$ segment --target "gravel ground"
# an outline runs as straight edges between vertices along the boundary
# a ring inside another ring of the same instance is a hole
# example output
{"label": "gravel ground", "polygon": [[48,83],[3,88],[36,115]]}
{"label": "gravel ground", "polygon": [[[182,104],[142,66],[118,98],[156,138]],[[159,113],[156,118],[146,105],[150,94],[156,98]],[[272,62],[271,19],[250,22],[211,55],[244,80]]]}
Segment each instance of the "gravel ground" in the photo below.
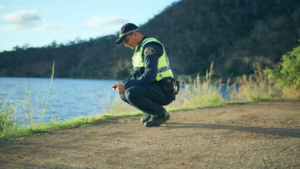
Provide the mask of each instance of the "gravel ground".
{"label": "gravel ground", "polygon": [[300,168],[300,100],[287,100],[283,101],[258,102],[254,103],[200,109],[170,113],[171,119],[166,123],[154,128],[147,128],[142,125],[139,117],[128,117],[99,122],[87,127],[60,130],[37,136],[24,136],[8,140],[0,140],[0,168],[96,168],[168,168],[172,169],[179,168]]}

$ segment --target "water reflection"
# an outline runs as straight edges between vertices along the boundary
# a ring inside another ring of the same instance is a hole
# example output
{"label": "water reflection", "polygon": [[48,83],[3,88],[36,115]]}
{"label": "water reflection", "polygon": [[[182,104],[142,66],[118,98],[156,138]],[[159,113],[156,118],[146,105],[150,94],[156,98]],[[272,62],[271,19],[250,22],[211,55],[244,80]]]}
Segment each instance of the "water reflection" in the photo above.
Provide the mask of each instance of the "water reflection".
{"label": "water reflection", "polygon": [[[102,106],[110,106],[98,103],[105,97],[105,93],[110,95],[111,102],[114,98],[116,93],[108,87],[113,83],[118,82],[118,80],[101,80],[79,79],[66,79],[54,78],[50,89],[50,78],[0,78],[0,96],[1,100],[7,93],[6,102],[17,103],[17,107],[16,112],[22,117],[26,120],[26,116],[22,111],[22,104],[24,104],[24,100],[26,93],[24,88],[27,83],[27,89],[31,91],[30,102],[34,111],[38,113],[37,108],[42,109],[43,107],[40,100],[44,98],[44,102],[49,94],[54,93],[48,101],[49,105],[49,109],[44,116],[44,121],[48,121],[51,120],[51,117],[56,116],[61,120],[84,115],[88,116],[89,115],[101,113],[101,111],[104,107]],[[39,117],[34,116],[35,123],[39,121]]]}

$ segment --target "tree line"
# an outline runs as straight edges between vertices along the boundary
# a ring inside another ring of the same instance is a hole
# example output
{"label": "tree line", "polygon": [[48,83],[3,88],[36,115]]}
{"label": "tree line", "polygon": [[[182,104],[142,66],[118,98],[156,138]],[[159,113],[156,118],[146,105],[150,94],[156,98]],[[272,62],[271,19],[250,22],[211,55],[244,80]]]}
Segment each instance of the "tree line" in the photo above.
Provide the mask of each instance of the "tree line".
{"label": "tree line", "polygon": [[[262,0],[216,0],[212,1],[208,0],[182,0],[170,5],[160,13],[140,27],[140,32],[150,37],[154,37],[161,41],[164,45],[171,63],[171,67],[175,75],[189,75],[194,76],[199,73],[204,75],[213,60],[215,64],[215,77],[232,77],[244,74],[249,74],[253,72],[252,66],[254,62],[258,62],[262,65],[272,68],[276,67],[283,54],[299,45],[298,39],[300,39],[300,2],[297,0],[272,0],[268,1]],[[14,47],[13,51],[4,51],[0,53],[0,76],[5,77],[48,77],[51,71],[51,65],[54,60],[56,64],[56,77],[81,78],[116,79],[122,79],[129,76],[131,67],[131,58],[133,51],[121,45],[115,45],[114,41],[118,38],[118,34],[86,40],[75,39],[67,44],[58,44],[54,41],[48,45],[43,47],[31,47],[28,45]]]}

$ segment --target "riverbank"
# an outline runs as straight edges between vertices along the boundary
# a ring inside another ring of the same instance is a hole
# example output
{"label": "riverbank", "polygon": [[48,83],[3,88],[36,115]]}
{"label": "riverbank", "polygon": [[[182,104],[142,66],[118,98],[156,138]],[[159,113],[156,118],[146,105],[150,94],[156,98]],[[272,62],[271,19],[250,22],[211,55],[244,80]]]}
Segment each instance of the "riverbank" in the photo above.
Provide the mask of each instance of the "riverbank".
{"label": "riverbank", "polygon": [[175,112],[171,113],[171,119],[160,127],[154,128],[145,128],[140,122],[140,117],[126,117],[97,122],[87,127],[82,127],[53,131],[40,136],[26,136],[0,141],[0,164],[2,168],[122,168],[222,168],[295,168],[300,167],[300,100],[269,101],[232,105]]}
{"label": "riverbank", "polygon": [[[213,62],[211,65],[210,71],[207,72],[205,80],[201,80],[201,76],[197,75],[193,82],[191,78],[190,78],[188,83],[183,80],[178,79],[182,85],[179,93],[176,97],[176,101],[165,107],[167,111],[171,112],[175,111],[197,109],[197,108],[208,107],[222,106],[233,103],[242,103],[266,100],[276,100],[284,98],[296,98],[300,96],[292,97],[284,94],[284,92],[280,89],[275,88],[274,84],[267,84],[269,83],[266,76],[262,73],[263,71],[262,67],[258,64],[255,69],[255,74],[248,78],[245,75],[237,80],[234,84],[229,85],[231,79],[228,79],[227,84],[223,84],[221,78],[218,82],[211,79],[213,72]],[[70,119],[58,120],[60,116],[52,113],[51,119],[44,121],[44,115],[47,111],[49,107],[48,99],[51,97],[50,91],[54,74],[54,65],[53,63],[51,81],[47,96],[41,100],[42,108],[35,112],[30,101],[30,89],[28,92],[25,86],[26,95],[22,105],[24,114],[28,121],[27,126],[24,118],[18,121],[16,110],[15,103],[11,103],[5,102],[5,94],[0,103],[1,115],[5,118],[0,118],[0,139],[6,139],[23,135],[42,134],[55,130],[65,128],[70,128],[88,125],[98,121],[116,117],[130,116],[134,116],[142,114],[138,110],[122,101],[119,97],[115,97],[111,103],[110,95],[107,95],[105,91],[101,101],[104,114],[98,114],[90,116],[83,116]],[[34,121],[34,116],[39,117],[39,122]],[[68,107],[60,105],[55,107]],[[86,108],[86,105],[78,107]],[[73,111],[68,109],[67,112],[71,112]],[[64,111],[60,111],[60,113],[64,113]],[[295,93],[296,90],[291,90]]]}

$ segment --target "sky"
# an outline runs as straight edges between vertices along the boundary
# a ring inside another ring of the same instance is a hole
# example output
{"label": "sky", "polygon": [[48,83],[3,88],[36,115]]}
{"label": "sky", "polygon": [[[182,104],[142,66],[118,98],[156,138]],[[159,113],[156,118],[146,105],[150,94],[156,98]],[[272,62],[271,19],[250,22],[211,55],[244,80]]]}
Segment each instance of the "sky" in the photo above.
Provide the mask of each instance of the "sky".
{"label": "sky", "polygon": [[55,41],[59,44],[61,43],[65,44],[78,38],[83,40],[87,40],[91,38],[95,38],[111,34],[116,34],[121,27],[128,22],[136,24],[138,26],[142,25],[164,10],[169,5],[180,0],[122,0],[0,0],[0,52],[5,50],[10,51],[16,46],[24,47],[22,46],[39,47],[47,45]]}

